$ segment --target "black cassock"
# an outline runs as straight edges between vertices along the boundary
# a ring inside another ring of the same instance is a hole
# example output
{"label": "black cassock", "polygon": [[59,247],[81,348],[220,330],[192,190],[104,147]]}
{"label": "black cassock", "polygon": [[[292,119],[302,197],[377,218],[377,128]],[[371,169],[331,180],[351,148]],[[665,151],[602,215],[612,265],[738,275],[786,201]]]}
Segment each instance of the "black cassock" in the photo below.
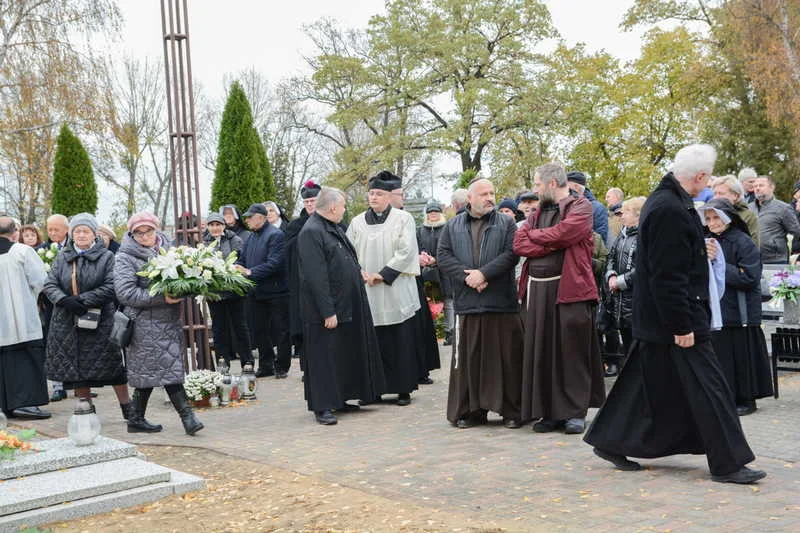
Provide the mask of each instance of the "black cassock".
{"label": "black cassock", "polygon": [[7,413],[21,407],[38,406],[47,404],[49,400],[44,370],[45,356],[44,341],[40,339],[12,345],[0,347],[0,408]]}
{"label": "black cassock", "polygon": [[419,360],[418,366],[421,373],[420,378],[426,377],[429,371],[440,368],[440,362],[438,344],[433,320],[424,291],[424,282],[421,276],[417,276],[416,281],[421,305],[419,310],[415,314],[414,318],[417,330],[416,337],[418,345],[417,352]]}
{"label": "black cassock", "polygon": [[[305,370],[305,395],[310,411],[320,411],[340,408],[346,400],[357,399],[372,401],[387,390],[378,342],[356,253],[341,227],[314,213],[299,232],[297,248],[304,342]],[[339,325],[333,329],[324,328],[324,319],[335,314]]]}

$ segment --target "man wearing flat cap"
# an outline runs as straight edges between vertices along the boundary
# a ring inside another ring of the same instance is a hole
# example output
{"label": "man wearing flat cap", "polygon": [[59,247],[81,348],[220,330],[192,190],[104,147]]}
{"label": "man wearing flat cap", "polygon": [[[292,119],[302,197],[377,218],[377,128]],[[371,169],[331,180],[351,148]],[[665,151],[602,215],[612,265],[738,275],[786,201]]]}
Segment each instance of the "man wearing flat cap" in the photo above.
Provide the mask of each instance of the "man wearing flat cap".
{"label": "man wearing flat cap", "polygon": [[390,172],[383,171],[370,179],[368,185],[369,209],[354,218],[346,232],[355,249],[367,284],[367,294],[381,352],[387,385],[386,392],[398,394],[398,405],[410,405],[410,393],[417,388],[418,379],[422,371],[419,366],[415,337],[417,329],[414,319],[416,313],[420,308],[420,300],[415,277],[420,274],[419,258],[413,217],[409,213],[391,206],[391,192],[398,188],[399,178]]}
{"label": "man wearing flat cap", "polygon": [[305,370],[303,351],[303,324],[301,310],[300,279],[297,246],[297,241],[299,234],[311,215],[315,212],[317,197],[321,190],[321,185],[309,180],[303,186],[300,191],[303,207],[298,217],[290,222],[285,228],[286,244],[286,262],[288,274],[289,302],[289,325],[291,340],[294,346],[295,354],[300,360],[301,369]]}
{"label": "man wearing flat cap", "polygon": [[[278,379],[286,378],[291,362],[291,346],[288,331],[288,290],[285,259],[285,237],[283,232],[267,222],[267,211],[265,206],[259,203],[251,206],[243,215],[252,233],[245,243],[237,263],[245,275],[257,285],[249,293],[249,312],[253,314],[253,322],[262,326],[253,328],[254,343],[259,350],[259,367],[256,376],[261,377],[274,376]],[[272,338],[271,332],[279,332],[279,338]],[[277,345],[278,352],[276,360],[273,345]]]}
{"label": "man wearing flat cap", "polygon": [[596,199],[592,192],[587,186],[587,176],[582,172],[576,171],[572,171],[566,174],[571,193],[579,197],[584,197],[591,203],[592,211],[592,230],[600,235],[605,243],[608,244],[608,212],[604,205]]}

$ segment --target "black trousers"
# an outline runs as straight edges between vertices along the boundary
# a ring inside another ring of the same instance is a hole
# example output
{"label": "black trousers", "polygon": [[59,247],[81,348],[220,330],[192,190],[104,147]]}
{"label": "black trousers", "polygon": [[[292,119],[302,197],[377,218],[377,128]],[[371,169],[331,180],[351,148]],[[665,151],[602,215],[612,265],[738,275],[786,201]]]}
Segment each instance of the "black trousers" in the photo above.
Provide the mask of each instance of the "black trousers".
{"label": "black trousers", "polygon": [[[259,351],[259,371],[269,372],[274,368],[274,372],[288,372],[291,364],[291,343],[289,331],[289,304],[288,295],[265,300],[250,299],[251,316],[253,323],[253,336],[254,342]],[[273,346],[277,346],[278,350],[276,356]]]}
{"label": "black trousers", "polygon": [[254,362],[250,347],[250,331],[248,327],[248,318],[245,312],[245,299],[235,297],[215,302],[209,302],[208,304],[212,320],[212,331],[216,356],[221,357],[228,363],[233,358],[234,354],[238,355],[242,364]]}

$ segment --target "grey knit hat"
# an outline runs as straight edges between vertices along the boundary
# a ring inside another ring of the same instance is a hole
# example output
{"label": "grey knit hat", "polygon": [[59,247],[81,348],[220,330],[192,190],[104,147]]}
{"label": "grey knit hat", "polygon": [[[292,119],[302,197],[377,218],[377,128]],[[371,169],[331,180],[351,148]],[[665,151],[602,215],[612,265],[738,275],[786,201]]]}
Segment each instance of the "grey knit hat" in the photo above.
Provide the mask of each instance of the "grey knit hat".
{"label": "grey knit hat", "polygon": [[221,214],[214,212],[210,212],[212,213],[209,213],[206,219],[206,224],[208,225],[214,222],[222,224],[224,227],[226,224],[224,218]]}
{"label": "grey knit hat", "polygon": [[92,214],[86,213],[80,213],[75,215],[70,219],[69,224],[69,231],[70,237],[77,226],[85,226],[91,229],[94,234],[96,235],[98,231],[98,223],[96,219]]}
{"label": "grey knit hat", "polygon": [[427,203],[425,207],[425,213],[427,214],[431,212],[437,211],[441,213],[443,210],[442,206],[439,202],[434,199],[430,199]]}

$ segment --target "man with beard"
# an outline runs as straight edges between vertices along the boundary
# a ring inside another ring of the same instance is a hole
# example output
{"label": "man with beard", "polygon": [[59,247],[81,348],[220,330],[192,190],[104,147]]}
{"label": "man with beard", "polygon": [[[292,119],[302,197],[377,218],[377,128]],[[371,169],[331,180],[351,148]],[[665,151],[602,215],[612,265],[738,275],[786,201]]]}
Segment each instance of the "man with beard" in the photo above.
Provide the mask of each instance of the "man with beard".
{"label": "man with beard", "polygon": [[566,434],[583,434],[588,407],[600,407],[605,396],[599,347],[595,329],[594,304],[599,297],[592,269],[593,236],[592,231],[592,204],[582,195],[571,195],[566,173],[560,164],[547,164],[535,169],[534,188],[541,200],[540,207],[515,233],[513,250],[515,254],[527,257],[520,278],[520,299],[526,307],[525,340],[522,385],[522,416],[524,420],[541,419],[532,426],[535,432],[549,432],[564,428]]}
{"label": "man with beard", "polygon": [[345,211],[345,196],[340,190],[327,187],[318,192],[315,212],[310,216],[297,237],[298,264],[305,335],[308,351],[305,358],[305,394],[309,410],[314,411],[317,422],[324,425],[336,425],[337,419],[333,411],[357,410],[358,406],[345,403],[350,399],[373,400],[385,390],[384,373],[363,279],[355,250],[340,225]]}
{"label": "man with beard", "polygon": [[318,194],[321,189],[319,185],[309,180],[302,187],[300,193],[303,204],[303,208],[298,217],[290,222],[286,227],[285,233],[286,239],[286,263],[288,274],[289,298],[289,328],[295,356],[299,357],[301,370],[305,371],[303,351],[303,326],[301,310],[301,299],[297,244],[298,235],[308,220],[314,214]]}
{"label": "man with beard", "polygon": [[514,283],[514,268],[518,260],[511,250],[517,224],[512,218],[495,211],[494,187],[488,179],[476,179],[469,185],[467,208],[447,224],[440,238],[438,250],[439,269],[454,281],[454,308],[457,315],[447,410],[447,419],[458,428],[463,429],[486,423],[488,411],[498,412],[503,417],[505,426],[512,429],[521,427],[520,403],[521,391],[523,332]]}
{"label": "man with beard", "polygon": [[419,368],[416,315],[420,307],[420,299],[415,278],[420,272],[414,220],[410,214],[391,205],[392,191],[397,190],[399,178],[388,171],[383,171],[370,179],[368,185],[369,210],[354,217],[346,233],[357,253],[367,287],[367,294],[378,340],[387,383],[386,392],[398,394],[397,404],[403,406],[411,404],[410,393],[417,389],[418,379],[423,369]]}
{"label": "man with beard", "polygon": [[665,176],[645,204],[640,216],[633,303],[633,345],[627,360],[604,406],[597,414],[584,440],[594,447],[594,453],[622,470],[638,470],[642,467],[625,456],[652,458],[684,453],[706,454],[713,481],[752,484],[766,475],[763,471],[751,470],[744,466],[755,458],[746,441],[735,408],[733,395],[712,348],[710,330],[708,253],[701,222],[691,198],[705,188],[714,168],[717,153],[710,145],[689,145],[676,154],[672,171]]}
{"label": "man with beard", "polygon": [[[438,345],[433,318],[427,303],[427,299],[424,293],[424,281],[422,276],[418,275],[416,279],[419,296],[420,307],[415,316],[417,332],[415,336],[418,346],[416,352],[419,358],[418,366],[420,373],[418,380],[419,384],[432,384],[433,380],[429,377],[429,371],[440,368]],[[390,203],[393,209],[404,210],[404,191],[401,178],[392,174],[390,180],[395,188],[391,191]],[[421,271],[426,267],[432,266],[435,262],[435,258],[421,253],[418,258]]]}

